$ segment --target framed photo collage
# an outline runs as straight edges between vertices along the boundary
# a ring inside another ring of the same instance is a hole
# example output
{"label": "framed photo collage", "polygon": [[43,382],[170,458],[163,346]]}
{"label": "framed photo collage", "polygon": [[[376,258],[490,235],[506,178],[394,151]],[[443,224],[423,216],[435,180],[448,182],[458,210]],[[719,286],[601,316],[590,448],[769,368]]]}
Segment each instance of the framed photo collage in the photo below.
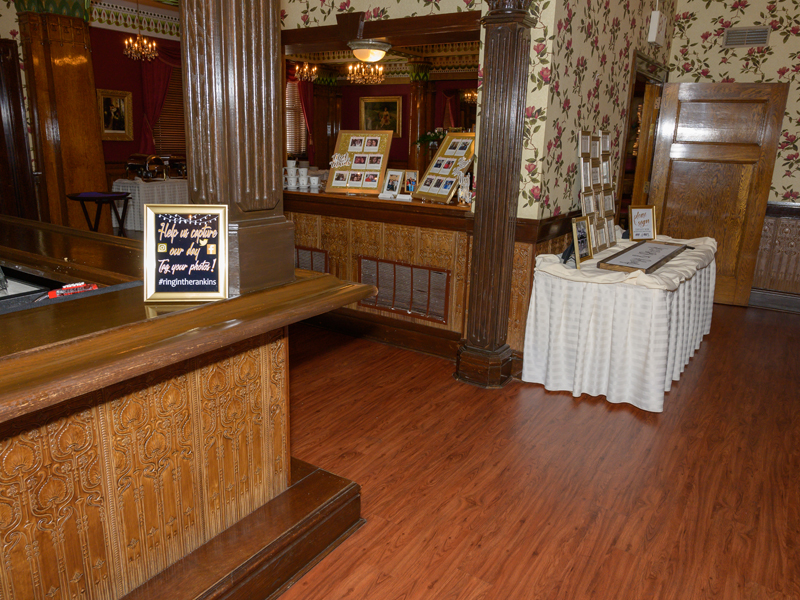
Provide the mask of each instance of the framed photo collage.
{"label": "framed photo collage", "polygon": [[611,143],[609,131],[594,133],[584,129],[580,133],[578,152],[579,156],[580,194],[581,217],[573,219],[573,237],[575,244],[576,265],[580,268],[580,262],[590,259],[597,253],[615,245],[617,241],[614,220],[616,201],[610,163]]}
{"label": "framed photo collage", "polygon": [[449,203],[459,184],[458,175],[466,173],[474,155],[474,133],[453,133],[447,134],[437,151],[423,177],[419,180],[417,188],[413,195],[415,198],[444,203]]}
{"label": "framed photo collage", "polygon": [[336,154],[347,156],[347,164],[331,169],[325,192],[336,193],[357,192],[363,194],[380,194],[383,188],[384,180],[388,162],[388,155],[392,139],[393,131],[389,130],[381,131],[340,131],[337,138],[335,149]]}

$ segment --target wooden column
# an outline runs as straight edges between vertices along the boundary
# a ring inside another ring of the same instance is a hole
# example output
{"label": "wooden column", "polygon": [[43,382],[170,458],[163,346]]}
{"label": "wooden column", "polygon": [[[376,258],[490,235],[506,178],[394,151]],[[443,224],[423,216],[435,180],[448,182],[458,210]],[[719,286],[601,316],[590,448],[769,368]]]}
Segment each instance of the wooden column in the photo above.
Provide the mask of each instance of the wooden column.
{"label": "wooden column", "polygon": [[[107,190],[99,119],[96,104],[96,98],[88,24],[82,18],[47,13],[21,12],[19,17],[28,91],[33,117],[35,155],[38,170],[44,173],[45,183],[41,202],[48,207],[42,214],[49,214],[50,222],[76,228],[89,229],[78,202],[67,202],[66,194]],[[101,232],[112,233],[110,211],[106,210],[100,228]]]}
{"label": "wooden column", "polygon": [[280,30],[280,3],[267,0],[243,0],[235,3],[224,0],[183,0],[181,4],[181,24],[183,32],[182,56],[185,96],[186,141],[191,201],[202,204],[225,204],[229,205],[230,293],[234,295],[261,288],[284,284],[294,279],[294,227],[283,215],[282,171],[285,149],[284,98],[284,76]]}
{"label": "wooden column", "polygon": [[478,144],[477,191],[466,338],[466,343],[459,351],[455,376],[459,380],[484,387],[500,387],[511,379],[512,351],[506,342],[510,299],[516,217],[520,178],[517,166],[521,164],[525,102],[530,49],[530,22],[527,11],[531,0],[489,0],[489,10],[482,20],[485,30],[481,122]]}
{"label": "wooden column", "polygon": [[[433,113],[433,108],[429,102],[429,78],[431,63],[423,60],[409,60],[411,82],[409,95],[410,109],[410,138],[412,142],[418,139],[428,131],[428,115]],[[409,155],[408,169],[417,170],[422,174],[427,167],[430,158],[427,144],[423,145],[411,144]]]}

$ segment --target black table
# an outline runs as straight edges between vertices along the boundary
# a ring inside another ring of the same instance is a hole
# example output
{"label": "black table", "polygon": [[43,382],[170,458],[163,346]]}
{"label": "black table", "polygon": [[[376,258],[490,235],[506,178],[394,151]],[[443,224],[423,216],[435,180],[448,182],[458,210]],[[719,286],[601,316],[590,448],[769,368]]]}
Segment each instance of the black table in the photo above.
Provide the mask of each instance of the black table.
{"label": "black table", "polygon": [[[119,229],[118,236],[126,237],[124,226],[124,222],[128,208],[128,204],[130,197],[129,193],[109,192],[81,192],[83,193],[67,194],[67,197],[72,200],[79,201],[88,225],[91,231],[97,232],[102,211],[102,205],[108,204],[116,217],[119,224]],[[86,206],[86,201],[90,201],[96,204],[95,218],[93,224]],[[124,200],[121,217],[118,211],[115,202],[118,200]]]}

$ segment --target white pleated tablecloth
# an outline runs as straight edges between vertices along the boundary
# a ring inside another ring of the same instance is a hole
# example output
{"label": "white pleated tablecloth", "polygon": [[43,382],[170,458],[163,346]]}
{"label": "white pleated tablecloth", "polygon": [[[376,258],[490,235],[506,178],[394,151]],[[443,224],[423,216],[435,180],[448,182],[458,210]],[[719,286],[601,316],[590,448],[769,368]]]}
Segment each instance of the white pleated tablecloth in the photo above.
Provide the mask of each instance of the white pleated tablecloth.
{"label": "white pleated tablecloth", "polygon": [[[184,179],[170,179],[147,182],[138,177],[133,180],[125,179],[117,179],[112,186],[112,192],[126,192],[130,194],[128,210],[125,220],[125,229],[131,231],[142,231],[144,219],[143,210],[144,204],[185,204],[189,203],[188,192],[188,181]],[[123,201],[118,201],[117,205],[121,215]],[[118,226],[116,218],[112,215],[113,226]]]}
{"label": "white pleated tablecloth", "polygon": [[640,271],[629,273],[598,269],[596,263],[630,246],[634,242],[623,241],[581,265],[581,269],[567,268],[556,255],[537,255],[531,300],[526,329],[522,380],[539,384],[552,391],[571,391],[575,398],[581,395],[604,396],[611,403],[629,403],[646,411],[663,412],[664,395],[678,379],[711,326],[716,269],[714,257],[717,245],[713,237],[681,241],[660,235],[657,240],[682,243],[692,246],[650,275]]}

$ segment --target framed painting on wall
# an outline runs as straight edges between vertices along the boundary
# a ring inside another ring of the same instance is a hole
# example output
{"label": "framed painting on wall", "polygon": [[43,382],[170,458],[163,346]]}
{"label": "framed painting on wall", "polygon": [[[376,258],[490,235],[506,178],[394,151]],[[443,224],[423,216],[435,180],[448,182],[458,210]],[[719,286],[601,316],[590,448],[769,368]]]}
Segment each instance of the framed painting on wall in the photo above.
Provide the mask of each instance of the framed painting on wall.
{"label": "framed painting on wall", "polygon": [[359,114],[359,126],[361,130],[370,131],[388,130],[393,132],[395,137],[402,137],[402,96],[387,96],[383,97],[360,97]]}
{"label": "framed painting on wall", "polygon": [[101,130],[101,139],[105,141],[133,141],[132,92],[97,89],[97,104]]}

